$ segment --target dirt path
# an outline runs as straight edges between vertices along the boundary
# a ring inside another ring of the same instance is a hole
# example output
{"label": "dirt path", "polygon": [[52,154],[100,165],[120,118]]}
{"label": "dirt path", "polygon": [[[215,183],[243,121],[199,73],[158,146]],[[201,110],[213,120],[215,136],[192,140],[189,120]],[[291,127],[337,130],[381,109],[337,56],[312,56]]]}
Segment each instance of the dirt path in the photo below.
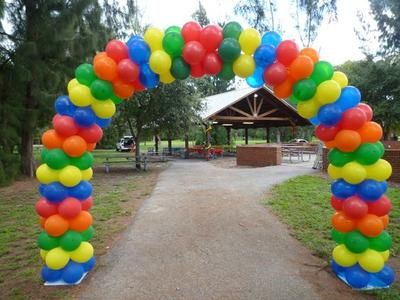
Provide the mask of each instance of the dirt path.
{"label": "dirt path", "polygon": [[152,195],[138,212],[134,221],[120,240],[110,252],[101,259],[99,268],[84,282],[81,298],[86,299],[294,299],[365,299],[365,297],[352,292],[327,272],[319,269],[326,263],[314,257],[289,234],[285,226],[261,204],[262,197],[273,184],[301,174],[311,173],[312,169],[294,165],[262,168],[219,168],[209,163],[194,161],[177,161],[172,164],[170,168],[163,172]]}

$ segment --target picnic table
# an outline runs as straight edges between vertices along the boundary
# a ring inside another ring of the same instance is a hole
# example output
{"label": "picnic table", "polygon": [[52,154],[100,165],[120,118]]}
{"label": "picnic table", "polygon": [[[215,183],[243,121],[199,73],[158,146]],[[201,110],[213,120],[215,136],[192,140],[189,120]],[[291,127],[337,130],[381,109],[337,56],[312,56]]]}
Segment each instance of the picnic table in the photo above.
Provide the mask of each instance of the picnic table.
{"label": "picnic table", "polygon": [[293,162],[293,157],[294,159],[295,157],[298,162],[303,162],[310,161],[313,154],[316,154],[316,147],[313,145],[299,145],[287,144],[283,144],[282,147],[282,155],[283,157],[288,156],[291,163]]}
{"label": "picnic table", "polygon": [[221,148],[211,148],[207,149],[203,147],[205,146],[194,146],[189,148],[188,147],[189,156],[192,152],[192,154],[197,154],[198,156],[206,158],[207,160],[211,159],[215,159],[218,156],[223,156],[224,150]]}

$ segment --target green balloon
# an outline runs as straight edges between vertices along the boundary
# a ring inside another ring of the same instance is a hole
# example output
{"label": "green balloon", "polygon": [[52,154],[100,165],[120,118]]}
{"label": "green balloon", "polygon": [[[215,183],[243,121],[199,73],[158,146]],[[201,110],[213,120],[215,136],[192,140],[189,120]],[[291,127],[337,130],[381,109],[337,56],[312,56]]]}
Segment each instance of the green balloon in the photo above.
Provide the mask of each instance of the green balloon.
{"label": "green balloon", "polygon": [[292,94],[289,98],[291,104],[296,105],[299,103],[299,99],[297,98],[293,95]]}
{"label": "green balloon", "polygon": [[89,226],[85,231],[81,232],[81,236],[83,241],[89,241],[94,235],[94,228],[91,226]]}
{"label": "green balloon", "polygon": [[94,159],[93,155],[89,152],[85,152],[82,156],[78,157],[70,157],[70,163],[75,166],[79,168],[80,170],[84,170],[89,168],[92,167],[94,160]]}
{"label": "green balloon", "polygon": [[218,50],[220,56],[223,61],[231,63],[239,57],[241,53],[241,48],[239,42],[233,38],[225,38],[222,42]]}
{"label": "green balloon", "polygon": [[232,80],[235,76],[235,74],[233,70],[232,64],[226,63],[224,63],[222,68],[220,72],[217,75],[218,78],[225,80]]}
{"label": "green balloon", "polygon": [[88,86],[90,86],[97,78],[93,69],[93,66],[90,64],[80,64],[75,70],[75,76],[79,83]]}
{"label": "green balloon", "polygon": [[392,239],[390,235],[387,231],[383,231],[381,234],[376,237],[370,238],[369,241],[369,246],[370,248],[380,252],[385,251],[391,248],[392,244]]}
{"label": "green balloon", "polygon": [[238,40],[240,35],[243,30],[242,26],[237,22],[236,22],[232,21],[234,22],[229,22],[224,26],[223,30],[223,34],[224,38],[233,38],[237,40]]}
{"label": "green balloon", "polygon": [[344,233],[340,232],[335,229],[332,229],[331,234],[332,238],[336,243],[340,244],[344,243],[344,240],[346,236],[346,233]]}
{"label": "green balloon", "polygon": [[93,96],[99,100],[106,100],[113,96],[113,90],[112,85],[110,82],[99,79],[97,79],[90,84],[90,89]]}
{"label": "green balloon", "polygon": [[40,153],[41,157],[41,161],[44,162],[46,162],[46,158],[49,151],[47,148],[42,148],[41,152]]}
{"label": "green balloon", "polygon": [[355,159],[361,164],[365,165],[369,165],[373,164],[378,161],[381,157],[382,156],[382,152],[379,145],[370,143],[363,143],[355,152]]}
{"label": "green balloon", "polygon": [[37,241],[39,247],[44,250],[50,250],[59,246],[59,238],[53,237],[49,235],[44,231],[42,231],[39,235]]}
{"label": "green balloon", "polygon": [[66,251],[72,251],[78,248],[80,245],[82,241],[82,237],[81,234],[75,231],[72,231],[70,230],[68,231],[60,237],[59,243],[61,248],[62,248]]}
{"label": "green balloon", "polygon": [[368,249],[369,247],[369,242],[368,238],[364,237],[360,232],[356,231],[351,231],[353,232],[348,233],[345,238],[344,241],[345,244],[347,249],[354,253],[361,253]]}
{"label": "green balloon", "polygon": [[334,68],[333,67],[329,62],[324,61],[320,61],[314,65],[314,68],[313,72],[310,77],[314,82],[318,85],[324,81],[328,80],[332,78],[334,72]]}
{"label": "green balloon", "polygon": [[385,147],[383,143],[379,141],[376,143],[376,144],[379,149],[381,152],[381,157],[383,156],[385,151]]}
{"label": "green balloon", "polygon": [[317,86],[313,80],[309,79],[303,79],[305,80],[301,80],[296,83],[293,90],[293,94],[297,99],[301,101],[305,101],[311,99],[314,95],[316,91],[317,87]]}
{"label": "green balloon", "polygon": [[165,31],[164,33],[165,35],[171,32],[175,32],[180,33],[181,31],[180,27],[175,25],[168,27]]}
{"label": "green balloon", "polygon": [[115,104],[119,104],[123,102],[123,100],[115,95],[114,93],[110,98],[114,103]]}
{"label": "green balloon", "polygon": [[68,165],[70,162],[68,155],[65,154],[63,150],[59,149],[51,149],[53,150],[49,150],[46,156],[46,160],[45,161],[48,166],[53,169],[61,169]]}
{"label": "green balloon", "polygon": [[343,152],[335,148],[334,148],[329,151],[328,156],[329,162],[333,164],[333,165],[337,167],[341,167],[348,163],[349,162],[353,161],[354,157],[353,158],[353,153],[349,152]]}
{"label": "green balloon", "polygon": [[171,68],[171,73],[176,79],[183,80],[189,77],[190,75],[190,66],[184,61],[182,57],[177,57],[173,59],[173,60]]}
{"label": "green balloon", "polygon": [[175,31],[165,34],[165,35],[162,42],[163,47],[165,51],[166,52],[172,57],[177,57],[181,55],[184,47],[184,40],[180,32],[173,32]]}

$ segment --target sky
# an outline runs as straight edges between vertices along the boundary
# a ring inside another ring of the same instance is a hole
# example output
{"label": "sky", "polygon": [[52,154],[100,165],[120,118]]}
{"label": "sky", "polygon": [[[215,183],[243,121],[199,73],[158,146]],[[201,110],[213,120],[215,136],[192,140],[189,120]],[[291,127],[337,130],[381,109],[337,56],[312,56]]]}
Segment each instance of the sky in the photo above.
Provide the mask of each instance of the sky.
{"label": "sky", "polygon": [[[365,57],[360,49],[360,43],[356,35],[355,30],[361,28],[357,14],[359,12],[364,15],[373,28],[377,28],[375,22],[369,14],[369,4],[368,0],[337,0],[338,12],[338,16],[337,21],[332,22],[324,21],[319,28],[318,36],[312,46],[320,52],[320,59],[328,61],[335,65],[340,64],[348,60],[358,60]],[[198,0],[137,0],[142,16],[143,22],[153,26],[164,29],[172,25],[177,25],[181,26],[186,22],[192,19],[191,15],[198,7]],[[241,17],[234,14],[233,9],[238,0],[201,0],[202,3],[206,10],[211,23],[216,23],[219,21],[229,21],[234,20],[239,22],[244,27],[249,27],[246,21]],[[277,0],[278,8],[275,19],[279,19],[281,26],[285,31],[282,35],[284,39],[294,39],[301,45],[295,26],[294,14],[295,10],[291,6],[291,0]],[[378,45],[378,40],[372,35],[369,42],[369,48],[376,49]]]}

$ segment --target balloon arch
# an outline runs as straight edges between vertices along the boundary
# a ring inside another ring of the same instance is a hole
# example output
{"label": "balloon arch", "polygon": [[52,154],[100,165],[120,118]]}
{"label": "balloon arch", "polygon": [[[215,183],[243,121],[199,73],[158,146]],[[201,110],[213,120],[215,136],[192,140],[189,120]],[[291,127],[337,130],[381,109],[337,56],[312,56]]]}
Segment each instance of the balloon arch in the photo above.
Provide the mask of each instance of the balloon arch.
{"label": "balloon arch", "polygon": [[55,101],[56,114],[52,121],[53,127],[42,134],[44,149],[41,156],[43,163],[36,171],[41,197],[36,206],[43,230],[37,238],[41,256],[46,263],[41,272],[44,282],[56,284],[77,284],[95,264],[94,250],[89,241],[93,236],[92,217],[89,211],[93,202],[91,185],[93,157],[91,152],[103,135],[102,129],[110,124],[117,105],[137,92],[156,87],[161,82],[166,84],[192,76],[196,78],[209,74],[228,81],[237,76],[244,78],[251,87],[260,87],[265,84],[271,87],[275,95],[281,98],[289,98],[295,104],[300,115],[310,120],[316,127],[315,134],[330,149],[328,174],[333,178],[331,204],[336,211],[332,218],[332,237],[337,244],[332,253],[332,268],[338,277],[354,288],[361,289],[389,287],[394,281],[394,271],[384,262],[388,261],[392,239],[385,229],[388,225],[391,202],[384,194],[387,189],[387,180],[392,173],[391,164],[382,159],[384,148],[381,142],[382,130],[380,125],[372,121],[373,112],[367,104],[360,103],[361,95],[357,87],[349,86],[346,74],[334,70],[330,63],[319,59],[318,52],[311,48],[300,49],[293,40],[284,40],[275,32],[266,32],[262,37],[256,29],[244,29],[236,22],[229,22],[222,28],[215,25],[202,26],[192,20],[182,27],[172,26],[164,31],[150,27],[142,37],[133,35],[126,43],[116,40],[109,41],[104,51],[96,54],[92,64],[82,64],[75,69],[75,78],[68,83],[68,95],[58,97]]}

